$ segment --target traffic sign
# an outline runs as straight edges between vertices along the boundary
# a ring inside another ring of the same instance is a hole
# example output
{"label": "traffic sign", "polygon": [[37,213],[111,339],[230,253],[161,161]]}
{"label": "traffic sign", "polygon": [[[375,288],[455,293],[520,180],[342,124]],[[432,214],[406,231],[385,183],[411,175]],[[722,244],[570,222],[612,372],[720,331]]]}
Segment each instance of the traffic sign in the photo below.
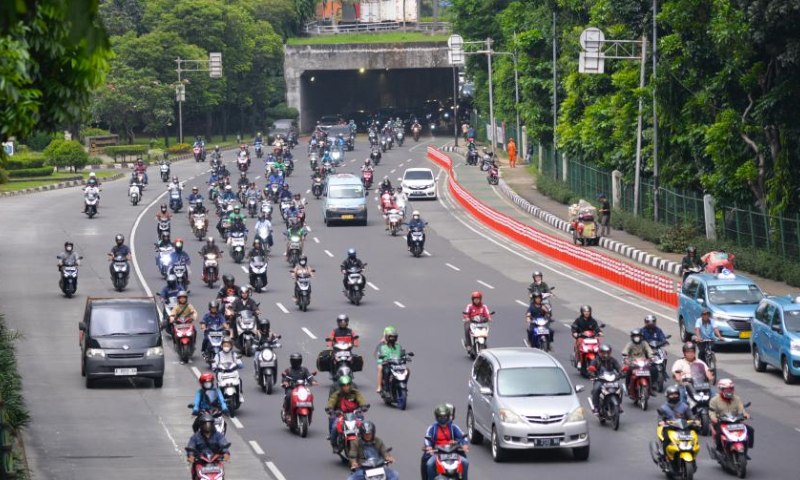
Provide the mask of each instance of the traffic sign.
{"label": "traffic sign", "polygon": [[591,26],[583,31],[580,36],[580,45],[585,52],[599,52],[602,47],[605,40],[603,32],[599,29]]}

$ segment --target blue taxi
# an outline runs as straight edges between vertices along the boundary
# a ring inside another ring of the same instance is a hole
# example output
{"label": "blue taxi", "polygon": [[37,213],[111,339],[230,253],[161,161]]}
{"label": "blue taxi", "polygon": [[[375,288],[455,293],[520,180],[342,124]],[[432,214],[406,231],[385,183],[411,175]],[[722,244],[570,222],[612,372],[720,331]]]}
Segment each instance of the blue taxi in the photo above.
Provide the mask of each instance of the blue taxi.
{"label": "blue taxi", "polygon": [[764,372],[768,366],[781,369],[783,379],[786,384],[796,383],[800,378],[800,297],[785,296],[787,297],[769,297],[762,300],[757,308],[752,326],[751,346],[755,371]]}

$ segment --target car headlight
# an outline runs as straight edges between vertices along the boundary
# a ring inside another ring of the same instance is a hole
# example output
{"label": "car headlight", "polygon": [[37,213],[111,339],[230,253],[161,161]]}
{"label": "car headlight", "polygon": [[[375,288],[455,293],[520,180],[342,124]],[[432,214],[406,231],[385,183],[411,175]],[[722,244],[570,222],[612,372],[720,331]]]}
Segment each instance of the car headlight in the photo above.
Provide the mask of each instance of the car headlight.
{"label": "car headlight", "polygon": [[518,415],[509,409],[501,408],[498,413],[498,416],[503,423],[513,424],[522,422],[522,418]]}
{"label": "car headlight", "polygon": [[792,340],[790,345],[790,349],[792,352],[800,354],[800,341],[796,340]]}
{"label": "car headlight", "polygon": [[163,356],[164,352],[162,347],[150,347],[146,352],[146,357],[154,357]]}
{"label": "car headlight", "polygon": [[726,322],[731,319],[731,317],[725,314],[719,313],[712,313],[712,318],[716,321],[720,322],[718,321]]}
{"label": "car headlight", "polygon": [[366,205],[359,205],[358,207],[360,211],[366,210]]}
{"label": "car headlight", "polygon": [[86,350],[86,357],[89,358],[104,358],[105,354],[104,350],[100,349],[92,348],[90,348]]}
{"label": "car headlight", "polygon": [[584,407],[579,407],[575,409],[568,415],[567,422],[575,422],[584,421],[585,417]]}
{"label": "car headlight", "polygon": [[336,206],[332,205],[328,205],[326,208],[327,210],[332,211],[336,210],[337,208]]}

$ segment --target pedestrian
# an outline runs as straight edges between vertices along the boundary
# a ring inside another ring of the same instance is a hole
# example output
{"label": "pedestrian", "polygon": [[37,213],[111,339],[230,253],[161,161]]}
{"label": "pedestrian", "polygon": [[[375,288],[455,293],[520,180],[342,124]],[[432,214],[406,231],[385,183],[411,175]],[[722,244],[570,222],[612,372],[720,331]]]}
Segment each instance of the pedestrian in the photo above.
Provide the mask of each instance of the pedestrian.
{"label": "pedestrian", "polygon": [[468,133],[470,129],[470,127],[468,123],[466,122],[464,123],[463,123],[461,127],[463,137],[466,142],[468,138]]}
{"label": "pedestrian", "polygon": [[509,158],[509,165],[511,168],[515,168],[516,162],[516,144],[514,141],[513,136],[509,141],[507,145],[507,150]]}
{"label": "pedestrian", "polygon": [[469,143],[470,142],[474,142],[475,136],[475,131],[473,127],[469,125],[469,129],[467,134]]}
{"label": "pedestrian", "polygon": [[609,236],[610,232],[610,224],[611,208],[609,203],[605,194],[601,193],[598,198],[601,203],[600,210],[599,210],[601,222],[601,236]]}

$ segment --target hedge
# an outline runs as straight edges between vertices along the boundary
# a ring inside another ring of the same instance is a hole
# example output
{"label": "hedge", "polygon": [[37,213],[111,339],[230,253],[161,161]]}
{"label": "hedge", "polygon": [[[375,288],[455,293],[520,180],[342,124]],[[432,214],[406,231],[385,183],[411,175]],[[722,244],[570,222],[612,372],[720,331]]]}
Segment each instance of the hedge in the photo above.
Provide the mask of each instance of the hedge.
{"label": "hedge", "polygon": [[18,332],[6,328],[2,314],[0,314],[0,376],[3,380],[0,384],[0,397],[3,401],[7,422],[15,429],[24,428],[30,421],[29,413],[26,409],[22,389],[22,377],[18,370],[16,355],[17,340],[21,338]]}
{"label": "hedge", "polygon": [[173,145],[168,148],[168,153],[172,155],[176,155],[190,153],[192,150],[192,146],[188,144],[182,143]]}
{"label": "hedge", "polygon": [[10,178],[15,178],[38,177],[43,177],[52,175],[54,170],[52,166],[43,166],[41,167],[12,170],[8,172]]}
{"label": "hedge", "polygon": [[0,169],[0,184],[4,183],[8,181],[8,172],[5,170],[1,168]]}
{"label": "hedge", "polygon": [[80,136],[82,139],[87,137],[96,136],[106,136],[111,135],[110,131],[98,128],[88,127],[90,128],[82,128],[80,131]]}
{"label": "hedge", "polygon": [[569,205],[576,203],[580,200],[580,196],[570,190],[567,184],[559,180],[556,180],[545,175],[537,175],[536,185],[538,191],[539,191],[546,196],[562,204]]}
{"label": "hedge", "polygon": [[121,145],[119,146],[112,146],[104,147],[103,150],[104,153],[113,157],[116,159],[118,156],[122,156],[123,158],[127,156],[142,156],[147,153],[148,145]]}
{"label": "hedge", "polygon": [[9,170],[15,170],[31,168],[36,168],[44,166],[46,160],[43,154],[38,152],[30,152],[32,153],[19,154],[5,159],[2,163],[3,168]]}

